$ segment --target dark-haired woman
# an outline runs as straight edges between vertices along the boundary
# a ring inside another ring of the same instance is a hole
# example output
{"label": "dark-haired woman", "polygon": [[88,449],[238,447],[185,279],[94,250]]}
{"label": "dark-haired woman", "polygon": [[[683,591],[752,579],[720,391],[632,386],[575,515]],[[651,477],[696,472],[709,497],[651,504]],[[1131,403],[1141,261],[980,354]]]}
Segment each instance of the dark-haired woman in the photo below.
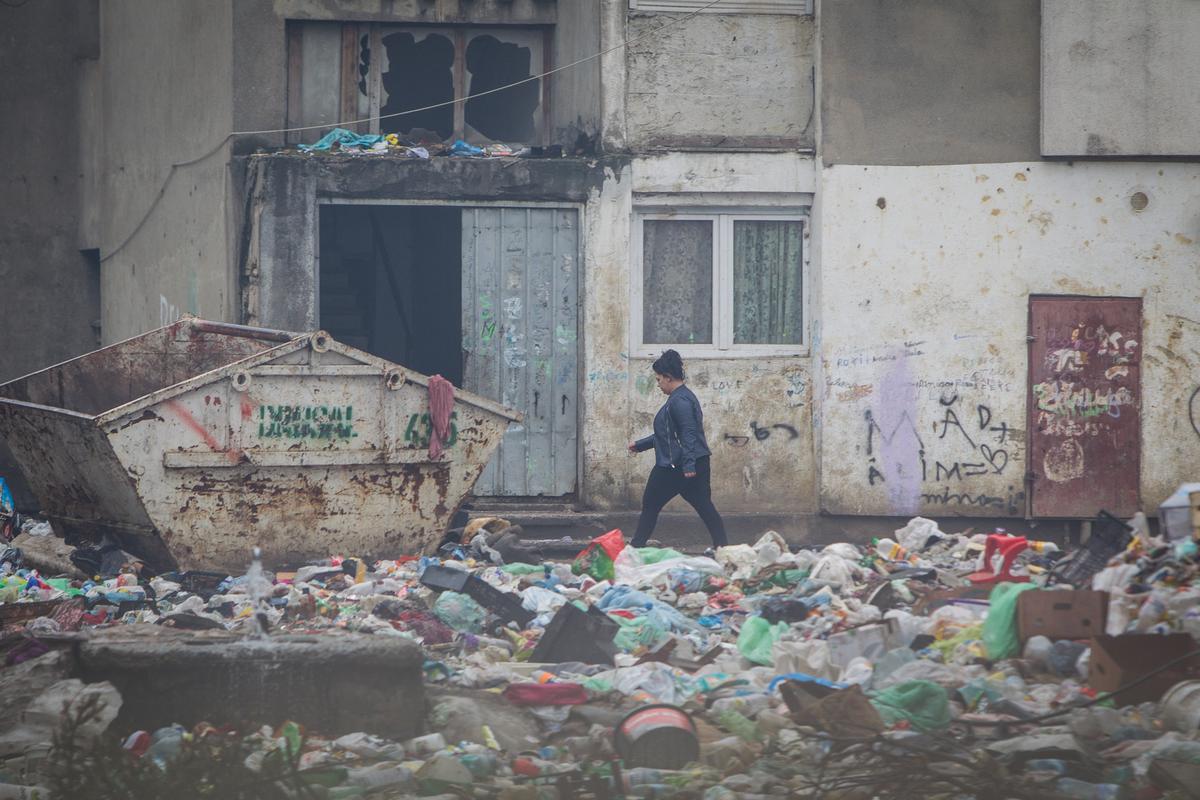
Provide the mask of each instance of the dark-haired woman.
{"label": "dark-haired woman", "polygon": [[705,439],[701,406],[695,394],[686,386],[682,359],[675,350],[667,350],[652,365],[658,387],[668,398],[655,417],[652,435],[631,443],[628,448],[632,454],[654,448],[656,461],[645,488],[637,530],[631,544],[636,547],[644,547],[653,531],[660,511],[675,496],[681,496],[697,511],[709,531],[713,548],[727,545],[724,524],[711,499],[710,462],[711,452]]}

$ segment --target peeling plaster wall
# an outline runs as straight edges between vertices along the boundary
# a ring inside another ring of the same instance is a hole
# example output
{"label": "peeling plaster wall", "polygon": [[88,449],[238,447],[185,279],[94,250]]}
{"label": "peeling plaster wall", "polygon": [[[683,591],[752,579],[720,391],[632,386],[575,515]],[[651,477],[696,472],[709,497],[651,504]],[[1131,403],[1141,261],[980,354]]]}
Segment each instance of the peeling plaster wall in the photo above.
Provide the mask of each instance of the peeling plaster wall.
{"label": "peeling plaster wall", "polygon": [[669,15],[629,15],[625,34],[631,42],[626,55],[626,109],[629,146],[635,150],[659,147],[711,147],[744,148],[767,147],[812,148],[814,139],[812,68],[815,56],[815,27],[812,17],[751,14],[733,15],[701,14],[657,32]]}
{"label": "peeling plaster wall", "polygon": [[[834,166],[821,171],[822,345],[818,397],[821,419],[821,506],[827,512],[856,514],[997,515],[1023,513],[1028,297],[1031,293],[1143,297],[1142,366],[1142,502],[1152,510],[1184,480],[1194,479],[1200,444],[1195,391],[1200,383],[1200,315],[1196,309],[1200,248],[1200,167],[1193,164],[1017,163],[919,167]],[[936,481],[935,461],[985,463],[982,475]],[[1129,197],[1140,190],[1150,198],[1144,211],[1133,211]],[[923,442],[930,480],[922,480],[918,438]],[[866,451],[872,426],[872,454]]]}
{"label": "peeling plaster wall", "polygon": [[[229,3],[200,0],[125,0],[104,3],[101,16],[102,170],[99,186],[102,313],[103,341],[114,342],[170,322],[186,312],[222,320],[236,320],[235,284],[230,259],[229,219],[228,144],[217,146],[233,127],[231,109],[232,63],[232,15]],[[172,164],[199,160],[172,170]]]}
{"label": "peeling plaster wall", "polygon": [[[636,508],[654,459],[648,453],[630,457],[625,448],[632,439],[649,433],[654,415],[665,399],[654,384],[650,358],[630,358],[631,226],[636,207],[666,199],[685,205],[769,207],[810,203],[815,179],[812,160],[795,154],[670,154],[636,159],[620,171],[608,171],[605,183],[593,190],[585,213],[583,422],[583,501],[593,508]],[[714,500],[721,511],[811,513],[816,511],[816,467],[813,435],[811,358],[807,357],[684,358],[690,385],[704,405],[706,434],[713,453],[712,478]],[[688,509],[678,498],[666,510]]]}

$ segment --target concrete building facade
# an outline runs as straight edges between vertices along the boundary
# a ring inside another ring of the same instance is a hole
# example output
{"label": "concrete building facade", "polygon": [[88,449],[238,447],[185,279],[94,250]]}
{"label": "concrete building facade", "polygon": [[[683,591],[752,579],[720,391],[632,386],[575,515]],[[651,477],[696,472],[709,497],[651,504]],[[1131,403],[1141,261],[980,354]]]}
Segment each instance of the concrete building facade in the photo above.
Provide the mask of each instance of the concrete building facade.
{"label": "concrete building facade", "polygon": [[[526,414],[478,488],[488,498],[547,498],[602,512],[636,508],[649,464],[624,448],[647,430],[661,401],[648,366],[665,347],[680,349],[705,410],[717,507],[730,514],[773,515],[788,533],[811,532],[815,520],[870,517],[1075,518],[1153,508],[1193,473],[1200,447],[1200,122],[1193,81],[1200,13],[1189,0],[1150,0],[1135,9],[1107,0],[962,0],[717,0],[355,0],[103,0],[95,14],[96,48],[80,109],[100,142],[82,150],[77,213],[100,262],[101,336],[110,343],[189,314],[293,330],[315,328],[516,407]],[[303,155],[287,145],[315,141],[337,121],[364,133],[540,149],[529,158]],[[525,88],[492,105],[472,96],[519,80]]]}

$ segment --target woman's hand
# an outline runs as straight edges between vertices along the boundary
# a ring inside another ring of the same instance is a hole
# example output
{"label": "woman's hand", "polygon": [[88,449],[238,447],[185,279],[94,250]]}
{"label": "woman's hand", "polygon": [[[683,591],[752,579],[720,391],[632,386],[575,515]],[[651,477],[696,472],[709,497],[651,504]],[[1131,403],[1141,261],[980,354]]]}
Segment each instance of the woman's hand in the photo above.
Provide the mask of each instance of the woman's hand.
{"label": "woman's hand", "polygon": [[697,473],[695,472],[685,472],[683,474],[685,478],[690,479],[696,477]]}
{"label": "woman's hand", "polygon": [[628,452],[631,454],[635,454],[638,452],[636,443],[630,443],[627,447]]}

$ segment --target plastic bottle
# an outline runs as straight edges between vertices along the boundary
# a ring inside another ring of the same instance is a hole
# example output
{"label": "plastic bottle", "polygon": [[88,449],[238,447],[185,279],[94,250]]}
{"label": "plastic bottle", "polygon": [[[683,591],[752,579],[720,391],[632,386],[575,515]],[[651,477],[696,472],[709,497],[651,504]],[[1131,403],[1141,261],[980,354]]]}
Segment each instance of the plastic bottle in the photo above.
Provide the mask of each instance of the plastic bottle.
{"label": "plastic bottle", "polygon": [[657,769],[641,767],[626,770],[622,773],[624,778],[626,788],[632,788],[638,786],[661,784],[665,782],[661,771]]}
{"label": "plastic bottle", "polygon": [[408,769],[398,764],[387,762],[383,762],[371,766],[350,768],[347,773],[347,781],[352,785],[374,790],[386,787],[410,787],[414,780],[412,772]]}
{"label": "plastic bottle", "polygon": [[404,743],[405,753],[411,757],[418,758],[428,756],[446,747],[446,743],[444,737],[439,733],[434,733],[412,739]]}
{"label": "plastic bottle", "polygon": [[1069,771],[1069,766],[1067,762],[1061,759],[1045,759],[1035,759],[1028,761],[1025,765],[1026,772],[1039,772],[1054,773],[1064,777]]}
{"label": "plastic bottle", "polygon": [[1027,544],[1030,551],[1039,554],[1048,554],[1060,552],[1060,549],[1054,542],[1033,540],[1027,540]]}
{"label": "plastic bottle", "polygon": [[1065,777],[1059,779],[1055,785],[1057,791],[1062,797],[1074,800],[1120,800],[1126,796],[1120,786],[1115,784],[1094,784]]}
{"label": "plastic bottle", "polygon": [[152,736],[152,742],[145,755],[161,766],[164,766],[179,754],[182,745],[184,730],[177,726],[157,729]]}
{"label": "plastic bottle", "polygon": [[492,753],[468,753],[461,756],[459,760],[471,773],[475,779],[486,779],[495,773],[499,764],[498,758]]}
{"label": "plastic bottle", "polygon": [[1053,644],[1046,636],[1037,635],[1030,638],[1026,643],[1023,655],[1024,659],[1038,666],[1045,666],[1048,662]]}
{"label": "plastic bottle", "polygon": [[1061,640],[1054,643],[1050,650],[1047,661],[1049,667],[1057,674],[1064,677],[1076,675],[1076,665],[1080,657],[1088,648],[1082,643],[1069,640]]}
{"label": "plastic bottle", "polygon": [[912,564],[916,564],[919,559],[914,555],[910,554],[908,550],[898,543],[887,537],[874,539],[872,542],[876,552],[880,557],[888,561],[906,561]]}

